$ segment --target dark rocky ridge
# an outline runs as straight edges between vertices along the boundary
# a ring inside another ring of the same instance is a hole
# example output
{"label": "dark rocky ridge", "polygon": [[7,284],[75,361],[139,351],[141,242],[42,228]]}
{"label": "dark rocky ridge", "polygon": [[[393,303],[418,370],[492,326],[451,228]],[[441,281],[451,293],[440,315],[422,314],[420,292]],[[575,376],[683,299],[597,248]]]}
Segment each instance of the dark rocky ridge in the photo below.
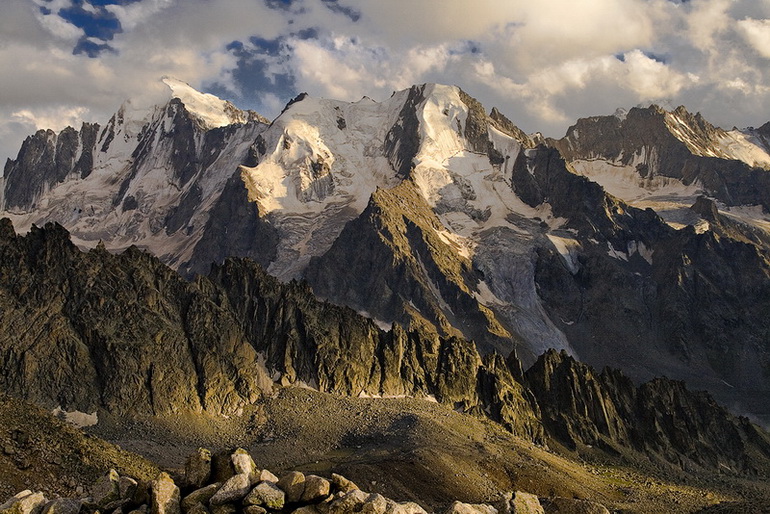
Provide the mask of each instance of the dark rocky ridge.
{"label": "dark rocky ridge", "polygon": [[33,230],[27,237],[16,236],[7,220],[0,225],[0,297],[4,329],[0,341],[3,390],[45,406],[90,411],[100,409],[123,416],[198,411],[235,414],[273,386],[268,374],[280,373],[282,384],[305,382],[324,391],[347,395],[435,395],[440,402],[497,420],[513,432],[538,442],[549,436],[569,446],[603,443],[605,448],[643,450],[665,460],[690,466],[726,465],[734,472],[765,472],[770,461],[770,445],[766,434],[743,419],[733,417],[704,394],[688,392],[681,383],[660,379],[638,388],[616,371],[598,374],[562,354],[548,353],[524,374],[514,356],[506,360],[494,354],[481,358],[472,343],[456,337],[440,337],[424,330],[406,331],[397,325],[387,333],[351,310],[315,300],[307,285],[295,282],[283,284],[265,274],[254,262],[232,258],[214,269],[210,277],[187,282],[150,255],[131,249],[119,256],[97,249],[83,254],[69,242],[66,231],[55,225]]}
{"label": "dark rocky ridge", "polygon": [[586,444],[612,451],[630,447],[647,455],[677,463],[685,469],[705,468],[714,469],[724,468],[753,474],[764,473],[765,463],[770,456],[770,439],[767,434],[744,418],[733,418],[706,393],[688,391],[682,382],[658,378],[637,387],[618,371],[606,368],[600,374],[562,352],[548,351],[525,374],[525,382],[539,402],[545,429],[571,448]]}

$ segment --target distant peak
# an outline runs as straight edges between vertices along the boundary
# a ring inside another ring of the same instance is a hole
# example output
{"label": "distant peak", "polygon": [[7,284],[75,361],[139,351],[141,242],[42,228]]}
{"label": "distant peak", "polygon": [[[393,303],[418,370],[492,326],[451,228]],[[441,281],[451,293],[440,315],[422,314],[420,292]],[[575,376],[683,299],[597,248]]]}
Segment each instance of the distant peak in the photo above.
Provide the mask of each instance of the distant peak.
{"label": "distant peak", "polygon": [[212,129],[238,123],[244,123],[253,118],[249,113],[237,109],[231,102],[223,100],[212,94],[200,92],[185,82],[172,77],[164,76],[161,81],[168,86],[171,91],[172,97],[180,100],[191,115],[207,129]]}

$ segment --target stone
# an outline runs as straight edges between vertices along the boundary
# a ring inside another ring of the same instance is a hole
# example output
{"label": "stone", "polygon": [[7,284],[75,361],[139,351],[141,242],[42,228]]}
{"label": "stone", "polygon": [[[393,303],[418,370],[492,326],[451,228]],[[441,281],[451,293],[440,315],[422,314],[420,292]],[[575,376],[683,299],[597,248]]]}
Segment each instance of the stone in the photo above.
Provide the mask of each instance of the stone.
{"label": "stone", "polygon": [[251,505],[247,507],[244,507],[243,512],[244,510],[244,514],[266,514],[267,510],[260,506],[255,505]]}
{"label": "stone", "polygon": [[186,511],[186,514],[210,514],[209,510],[208,510],[204,504],[200,503],[195,503],[190,509]]}
{"label": "stone", "polygon": [[314,503],[322,500],[329,496],[331,488],[330,482],[325,478],[315,475],[305,475],[305,482],[304,491],[301,497],[301,501],[307,503]]}
{"label": "stone", "polygon": [[0,514],[37,514],[40,512],[47,501],[43,493],[39,492],[33,493],[28,490],[24,490],[13,497],[0,506]]}
{"label": "stone", "polygon": [[355,490],[360,489],[355,483],[341,475],[334,473],[332,475],[332,483],[335,490],[344,492],[346,493]]}
{"label": "stone", "polygon": [[279,478],[267,469],[263,469],[259,474],[257,478],[258,478],[258,482],[264,481],[276,483],[279,481]]}
{"label": "stone", "polygon": [[306,505],[308,506],[301,507],[293,511],[292,514],[320,514],[320,512],[315,506],[311,505]]}
{"label": "stone", "polygon": [[125,476],[121,476],[118,481],[118,485],[119,497],[122,499],[129,499],[133,498],[136,492],[138,486],[138,482],[134,479],[130,477]]}
{"label": "stone", "polygon": [[92,487],[91,492],[91,496],[94,503],[101,507],[120,499],[119,481],[120,477],[117,471],[111,468],[107,473],[99,478]]}
{"label": "stone", "polygon": [[364,514],[385,514],[388,509],[388,502],[386,498],[379,494],[375,493],[369,495],[366,501],[362,507],[360,512]]}
{"label": "stone", "polygon": [[122,511],[122,508],[130,503],[130,500],[122,499],[118,499],[118,500],[111,502],[106,505],[102,506],[99,510],[106,513],[113,513],[118,510]]}
{"label": "stone", "polygon": [[243,505],[252,505],[263,506],[272,510],[279,510],[283,508],[286,500],[284,491],[278,487],[275,483],[269,482],[260,482],[243,500]]}
{"label": "stone", "polygon": [[185,463],[185,481],[188,486],[198,489],[202,487],[208,480],[211,474],[211,464],[212,456],[210,450],[203,448],[198,448],[196,452],[188,457]]}
{"label": "stone", "polygon": [[281,477],[277,484],[286,494],[286,503],[296,503],[300,501],[304,492],[305,486],[305,477],[303,473],[296,471],[292,471]]}
{"label": "stone", "polygon": [[182,499],[181,506],[183,512],[188,512],[197,504],[208,504],[210,500],[222,485],[221,483],[214,483],[198,489],[197,489]]}
{"label": "stone", "polygon": [[508,504],[509,505],[511,514],[544,514],[544,510],[537,496],[526,492],[516,491],[512,496]]}
{"label": "stone", "polygon": [[450,506],[445,512],[448,514],[498,514],[498,510],[489,505],[483,504],[471,504],[455,501]]}
{"label": "stone", "polygon": [[231,457],[231,451],[223,450],[212,455],[211,462],[211,473],[208,481],[224,483],[236,474],[233,469]]}
{"label": "stone", "polygon": [[547,514],[609,514],[608,509],[600,504],[589,500],[565,498],[561,497],[556,497],[548,500],[544,506],[544,512]]}
{"label": "stone", "polygon": [[367,501],[369,494],[357,489],[349,492],[343,496],[330,503],[329,506],[328,514],[345,514],[359,511]]}
{"label": "stone", "polygon": [[147,514],[149,510],[148,506],[146,504],[142,504],[144,505],[141,505],[136,509],[129,512],[128,514]]}
{"label": "stone", "polygon": [[150,501],[151,491],[151,481],[139,481],[133,495],[130,500],[132,505],[149,505]]}
{"label": "stone", "polygon": [[252,477],[253,483],[256,483],[257,468],[250,454],[242,448],[237,448],[230,456],[233,468],[236,474],[246,474]]}
{"label": "stone", "polygon": [[42,509],[40,514],[78,514],[82,506],[82,501],[77,499],[57,498],[47,503]]}
{"label": "stone", "polygon": [[226,504],[214,505],[210,506],[210,510],[211,514],[235,514],[238,510],[237,506],[232,503],[224,503]]}
{"label": "stone", "polygon": [[181,514],[180,498],[181,498],[180,490],[176,485],[171,477],[166,473],[162,471],[154,480],[150,482],[150,510],[151,514]]}
{"label": "stone", "polygon": [[233,502],[240,502],[249,492],[251,488],[251,477],[247,474],[237,474],[232,477],[223,483],[219,490],[212,496],[209,502],[213,513],[213,507]]}
{"label": "stone", "polygon": [[396,503],[394,502],[389,504],[386,514],[428,514],[421,506],[416,503],[412,502]]}

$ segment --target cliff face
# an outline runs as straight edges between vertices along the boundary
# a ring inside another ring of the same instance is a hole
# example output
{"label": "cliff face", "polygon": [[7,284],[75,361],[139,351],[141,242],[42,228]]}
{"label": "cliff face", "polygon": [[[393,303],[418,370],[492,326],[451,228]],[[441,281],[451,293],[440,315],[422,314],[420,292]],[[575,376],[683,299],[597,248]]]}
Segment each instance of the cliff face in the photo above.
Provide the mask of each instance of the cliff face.
{"label": "cliff face", "polygon": [[551,351],[543,355],[525,374],[525,382],[541,406],[542,418],[547,431],[560,441],[573,449],[580,445],[590,445],[617,451],[628,448],[678,464],[685,469],[726,469],[754,474],[765,468],[770,452],[770,437],[746,419],[733,417],[706,393],[688,391],[682,382],[659,378],[637,387],[616,370],[606,369],[600,373],[562,353]]}
{"label": "cliff face", "polygon": [[597,373],[563,353],[547,352],[525,373],[514,354],[506,359],[495,353],[481,357],[473,343],[455,336],[444,337],[424,328],[406,330],[397,325],[387,332],[349,308],[318,301],[303,282],[282,283],[266,274],[256,263],[245,259],[228,259],[207,277],[187,282],[155,258],[134,248],[115,256],[100,248],[84,253],[73,247],[64,228],[52,224],[20,238],[6,219],[0,226],[0,297],[3,329],[0,345],[3,390],[45,406],[90,412],[101,409],[123,416],[191,411],[233,415],[277,386],[303,383],[322,391],[348,395],[432,397],[457,409],[495,420],[514,433],[539,443],[553,438],[569,447],[593,445],[609,451],[636,450],[685,466],[726,466],[735,472],[760,471],[770,460],[768,436],[745,419],[733,417],[704,393],[690,393],[682,383],[658,379],[638,387],[616,370]]}
{"label": "cliff face", "polygon": [[68,233],[58,225],[33,230],[27,237],[17,237],[7,220],[3,221],[0,252],[2,272],[2,342],[3,390],[52,408],[59,405],[67,409],[89,412],[102,408],[118,413],[155,414],[190,410],[234,415],[245,403],[253,402],[271,385],[259,356],[232,318],[201,288],[186,282],[158,260],[133,248],[116,257],[99,248],[83,254],[70,243]]}

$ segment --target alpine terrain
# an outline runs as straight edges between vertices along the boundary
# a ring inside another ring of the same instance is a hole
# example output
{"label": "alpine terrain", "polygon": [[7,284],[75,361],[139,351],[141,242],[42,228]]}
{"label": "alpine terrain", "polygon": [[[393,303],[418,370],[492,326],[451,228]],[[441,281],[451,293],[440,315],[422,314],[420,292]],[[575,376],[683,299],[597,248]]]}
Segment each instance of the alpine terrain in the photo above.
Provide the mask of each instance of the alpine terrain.
{"label": "alpine terrain", "polygon": [[[89,426],[89,431],[172,469],[183,467],[178,448],[247,446],[259,466],[281,471],[336,472],[380,486],[382,495],[442,510],[455,500],[490,503],[506,491],[593,500],[615,509],[692,511],[730,500],[737,509],[769,501],[770,437],[761,426],[770,423],[770,127],[724,131],[682,107],[670,112],[655,106],[580,120],[559,140],[526,134],[497,109],[488,110],[457,86],[415,85],[379,103],[367,97],[352,103],[298,95],[273,122],[168,77],[167,102],[144,109],[127,100],[107,123],[34,133],[5,165],[0,191],[0,366],[0,389],[10,418],[34,404]],[[335,512],[339,491],[324,506],[297,498],[291,508]],[[20,454],[13,435],[0,462]],[[215,512],[222,505],[205,500],[200,507]]]}

